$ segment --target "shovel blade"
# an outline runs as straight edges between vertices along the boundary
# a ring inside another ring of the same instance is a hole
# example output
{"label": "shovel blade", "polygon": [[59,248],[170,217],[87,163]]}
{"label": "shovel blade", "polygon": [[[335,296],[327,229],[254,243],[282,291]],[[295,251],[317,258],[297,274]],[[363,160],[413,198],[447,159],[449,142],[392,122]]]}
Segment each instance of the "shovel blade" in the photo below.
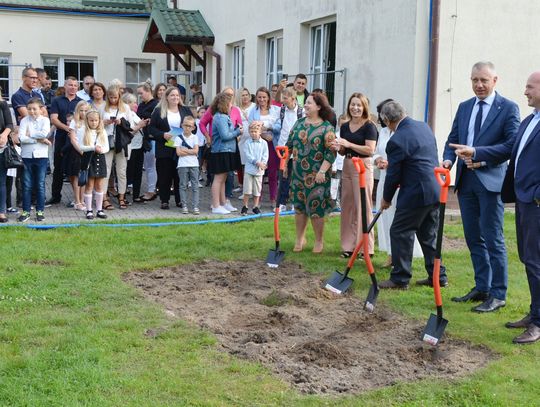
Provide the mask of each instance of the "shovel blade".
{"label": "shovel blade", "polygon": [[272,268],[277,268],[283,260],[285,256],[285,252],[280,250],[269,250],[266,260],[267,265]]}
{"label": "shovel blade", "polygon": [[379,293],[379,287],[373,284],[370,287],[364,306],[364,309],[369,312],[373,312],[375,308],[376,301]]}
{"label": "shovel blade", "polygon": [[422,340],[434,346],[436,346],[443,335],[448,322],[446,319],[439,317],[435,314],[431,314],[429,318],[426,326],[422,334]]}
{"label": "shovel blade", "polygon": [[353,283],[353,279],[352,279],[337,271],[336,270],[326,282],[325,286],[325,290],[326,289],[337,294],[342,294],[348,290]]}

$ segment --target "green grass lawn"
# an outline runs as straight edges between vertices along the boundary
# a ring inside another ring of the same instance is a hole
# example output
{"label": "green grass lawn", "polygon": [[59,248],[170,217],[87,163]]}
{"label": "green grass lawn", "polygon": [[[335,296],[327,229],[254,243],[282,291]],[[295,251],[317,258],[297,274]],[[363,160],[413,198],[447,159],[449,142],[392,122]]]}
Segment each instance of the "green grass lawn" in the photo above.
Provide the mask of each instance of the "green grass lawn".
{"label": "green grass lawn", "polygon": [[[201,260],[209,256],[215,259],[264,259],[273,245],[272,219],[231,224],[129,228],[74,228],[41,231],[14,227],[0,229],[3,246],[0,261],[0,406],[298,406],[363,406],[412,405],[425,406],[538,406],[540,345],[518,346],[511,344],[511,339],[522,331],[504,329],[504,322],[521,318],[529,308],[529,293],[524,270],[517,256],[513,215],[507,215],[505,228],[509,257],[509,284],[508,305],[496,314],[480,315],[470,313],[470,305],[451,303],[449,297],[466,293],[473,285],[471,264],[466,250],[443,254],[450,281],[443,294],[448,335],[484,345],[499,355],[494,361],[471,376],[454,381],[426,380],[417,383],[401,384],[356,396],[337,398],[306,396],[297,393],[259,364],[241,360],[218,351],[213,335],[187,324],[169,319],[160,307],[144,300],[139,292],[121,280],[121,274],[133,270],[148,270]],[[288,261],[300,261],[310,272],[327,274],[346,265],[339,257],[339,218],[332,218],[327,222],[325,254],[315,257],[309,252],[292,254],[294,228],[292,216],[281,221],[282,243]],[[413,319],[425,322],[434,308],[432,291],[424,287],[415,287],[405,292],[382,292],[379,301]],[[369,278],[355,275],[355,295],[366,296]],[[444,233],[454,238],[462,236],[460,222],[450,222]],[[154,337],[145,336],[145,329],[166,326],[166,331]],[[415,262],[415,278],[423,278],[422,261]],[[376,267],[384,262],[386,255],[380,253],[373,259]],[[379,272],[379,280],[388,277],[388,271]]]}

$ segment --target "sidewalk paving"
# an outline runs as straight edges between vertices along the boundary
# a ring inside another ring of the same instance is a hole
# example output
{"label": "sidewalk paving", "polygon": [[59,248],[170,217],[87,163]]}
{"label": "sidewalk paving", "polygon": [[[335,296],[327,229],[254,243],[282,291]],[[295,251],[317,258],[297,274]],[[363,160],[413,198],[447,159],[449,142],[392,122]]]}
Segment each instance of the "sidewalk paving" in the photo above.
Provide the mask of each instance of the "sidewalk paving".
{"label": "sidewalk paving", "polygon": [[[67,207],[68,202],[73,201],[73,193],[70,184],[64,183],[62,191],[62,202],[45,209],[45,220],[41,222],[35,221],[35,211],[32,210],[30,219],[23,224],[53,225],[77,223],[81,224],[97,222],[124,222],[154,219],[159,221],[160,219],[178,221],[211,218],[233,218],[240,217],[240,210],[243,202],[237,198],[242,192],[235,192],[230,203],[239,210],[228,215],[212,215],[210,206],[211,198],[210,186],[199,188],[200,198],[200,215],[182,214],[181,209],[175,206],[174,196],[170,196],[170,210],[161,210],[159,197],[153,201],[142,203],[132,203],[133,197],[126,194],[127,200],[131,203],[126,210],[118,208],[118,200],[112,197],[111,202],[116,209],[105,211],[109,218],[104,221],[99,219],[86,220],[86,212]],[[454,219],[459,218],[459,207],[456,194],[452,192],[448,196],[446,211],[447,218]],[[263,187],[263,194],[260,207],[263,214],[273,213],[268,194],[268,188],[266,183]],[[23,210],[19,208],[19,214],[12,213],[8,214],[9,222],[5,225],[23,225],[16,220]],[[52,176],[48,175],[46,181],[46,197],[50,198],[50,187]],[[12,202],[15,202],[15,191],[12,191]],[[506,210],[513,211],[513,207],[509,206]],[[248,215],[252,215],[251,206]],[[339,213],[334,213],[333,216],[339,216]],[[145,186],[143,181],[143,192]],[[191,212],[191,205],[188,206]]]}

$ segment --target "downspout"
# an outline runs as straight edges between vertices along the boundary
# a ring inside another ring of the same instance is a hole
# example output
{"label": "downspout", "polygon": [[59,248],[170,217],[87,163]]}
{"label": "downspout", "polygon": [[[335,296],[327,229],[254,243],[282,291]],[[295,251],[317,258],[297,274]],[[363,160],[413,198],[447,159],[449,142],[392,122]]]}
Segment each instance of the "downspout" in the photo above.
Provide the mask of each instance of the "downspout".
{"label": "downspout", "polygon": [[440,24],[440,12],[441,0],[430,0],[430,27],[429,31],[430,39],[429,60],[428,71],[428,88],[426,97],[427,98],[425,119],[433,132],[435,132],[436,106],[437,104],[437,88],[438,70],[439,48]]}
{"label": "downspout", "polygon": [[221,73],[222,69],[221,64],[221,56],[212,49],[214,48],[205,45],[203,48],[204,51],[216,58],[216,94],[220,92],[221,90]]}

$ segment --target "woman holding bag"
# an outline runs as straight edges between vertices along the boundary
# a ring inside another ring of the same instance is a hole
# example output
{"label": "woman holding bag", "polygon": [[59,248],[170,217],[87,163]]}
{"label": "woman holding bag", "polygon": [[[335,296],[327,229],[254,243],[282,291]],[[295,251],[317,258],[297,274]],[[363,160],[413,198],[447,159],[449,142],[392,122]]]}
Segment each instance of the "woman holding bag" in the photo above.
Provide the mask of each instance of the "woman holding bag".
{"label": "woman holding bag", "polygon": [[9,220],[6,215],[6,189],[7,169],[5,165],[4,151],[8,142],[8,137],[13,129],[13,124],[12,117],[7,104],[3,99],[0,91],[0,223],[5,223]]}
{"label": "woman holding bag", "polygon": [[193,116],[191,110],[182,104],[180,93],[177,87],[169,87],[162,96],[161,100],[152,113],[149,125],[149,133],[155,141],[155,145],[156,167],[158,178],[159,195],[161,203],[161,209],[165,210],[169,209],[170,191],[171,185],[173,183],[176,205],[180,207],[179,182],[178,174],[176,169],[177,159],[175,148],[167,146],[166,143],[175,137],[171,132],[171,128],[174,127],[180,128],[185,116]]}

